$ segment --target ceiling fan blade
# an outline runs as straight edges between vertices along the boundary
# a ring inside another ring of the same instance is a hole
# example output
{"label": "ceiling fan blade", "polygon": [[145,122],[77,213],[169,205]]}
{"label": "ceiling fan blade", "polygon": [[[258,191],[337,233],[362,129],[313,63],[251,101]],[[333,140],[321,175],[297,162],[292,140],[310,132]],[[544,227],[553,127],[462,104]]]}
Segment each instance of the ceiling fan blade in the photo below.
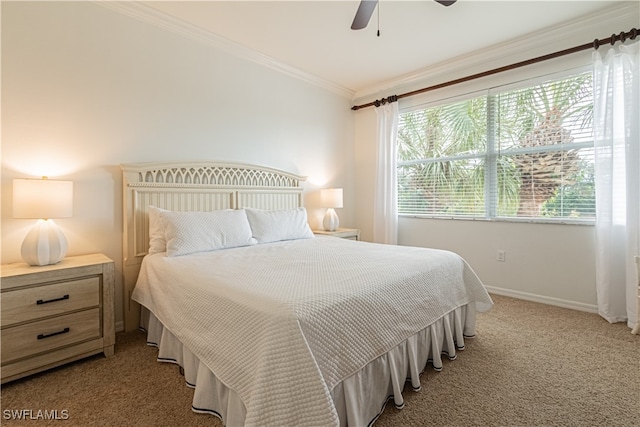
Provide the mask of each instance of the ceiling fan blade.
{"label": "ceiling fan blade", "polygon": [[352,30],[357,30],[365,28],[367,26],[375,8],[379,0],[361,0],[352,24],[351,27]]}
{"label": "ceiling fan blade", "polygon": [[456,2],[456,0],[434,0],[437,2],[442,5],[447,6],[449,6]]}

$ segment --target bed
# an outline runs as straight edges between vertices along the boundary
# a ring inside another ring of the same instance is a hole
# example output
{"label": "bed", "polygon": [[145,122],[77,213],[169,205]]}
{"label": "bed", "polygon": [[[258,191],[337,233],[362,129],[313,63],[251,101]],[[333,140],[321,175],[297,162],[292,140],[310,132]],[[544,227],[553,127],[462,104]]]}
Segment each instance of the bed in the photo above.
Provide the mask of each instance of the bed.
{"label": "bed", "polygon": [[464,340],[475,335],[476,311],[487,311],[493,303],[477,276],[462,258],[448,251],[374,244],[330,237],[315,237],[309,228],[302,200],[304,178],[295,174],[254,165],[203,163],[123,164],[125,294],[127,298],[126,328],[141,327],[147,331],[147,343],[158,347],[158,360],[180,364],[187,384],[195,389],[192,410],[217,415],[227,426],[292,426],[371,425],[391,399],[397,408],[405,406],[402,392],[406,381],[416,391],[420,389],[420,374],[429,362],[436,369],[442,369],[442,355],[453,360],[464,347]]}

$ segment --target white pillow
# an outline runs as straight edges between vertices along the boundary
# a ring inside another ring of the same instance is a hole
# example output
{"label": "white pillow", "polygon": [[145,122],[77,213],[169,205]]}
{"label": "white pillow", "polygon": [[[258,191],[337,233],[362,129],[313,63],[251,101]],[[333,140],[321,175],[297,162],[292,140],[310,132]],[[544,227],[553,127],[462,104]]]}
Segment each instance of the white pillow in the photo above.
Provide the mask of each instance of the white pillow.
{"label": "white pillow", "polygon": [[169,257],[194,253],[251,245],[255,244],[245,210],[218,210],[209,212],[185,212],[169,211],[159,212],[165,227],[165,232],[167,244],[167,253]]}
{"label": "white pillow", "polygon": [[246,209],[246,214],[250,224],[253,236],[259,243],[266,243],[287,240],[311,238],[314,236],[307,222],[307,212],[303,207],[295,209],[279,210],[268,211],[270,210]]}
{"label": "white pillow", "polygon": [[166,210],[153,206],[148,206],[149,228],[149,248],[148,253],[151,254],[165,252],[166,248],[165,227],[160,216],[160,212],[166,212]]}

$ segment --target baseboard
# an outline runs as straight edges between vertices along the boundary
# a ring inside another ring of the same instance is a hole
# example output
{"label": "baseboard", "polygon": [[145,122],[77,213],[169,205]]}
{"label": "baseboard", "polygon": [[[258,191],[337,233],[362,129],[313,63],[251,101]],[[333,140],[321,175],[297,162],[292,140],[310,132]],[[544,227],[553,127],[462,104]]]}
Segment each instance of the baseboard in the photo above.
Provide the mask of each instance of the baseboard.
{"label": "baseboard", "polygon": [[535,302],[571,309],[592,313],[597,313],[598,311],[596,305],[588,304],[545,296],[507,289],[490,286],[485,286],[488,291],[495,294]]}

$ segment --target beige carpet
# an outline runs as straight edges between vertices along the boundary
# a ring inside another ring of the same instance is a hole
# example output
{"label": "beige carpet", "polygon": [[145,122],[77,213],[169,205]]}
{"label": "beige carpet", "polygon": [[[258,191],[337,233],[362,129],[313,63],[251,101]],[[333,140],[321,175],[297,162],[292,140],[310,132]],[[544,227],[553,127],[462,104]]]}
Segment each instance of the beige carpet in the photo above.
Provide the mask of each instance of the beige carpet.
{"label": "beige carpet", "polygon": [[[445,361],[443,372],[435,372],[429,367],[422,376],[422,390],[417,393],[405,389],[406,407],[399,411],[388,405],[375,427],[402,426],[640,426],[640,336],[633,336],[625,325],[608,323],[596,315],[497,296],[493,296],[497,305],[489,312],[478,316],[478,338],[466,341],[467,347],[455,361]],[[116,354],[108,359],[98,356],[1,386],[2,425],[109,426],[222,426],[213,416],[193,413],[190,408],[192,390],[185,386],[176,365],[155,362],[156,349],[146,346],[144,334],[136,332],[117,335]],[[35,418],[39,411],[57,410],[59,415],[68,414],[68,420],[48,421],[8,421],[8,410],[30,410]]]}

